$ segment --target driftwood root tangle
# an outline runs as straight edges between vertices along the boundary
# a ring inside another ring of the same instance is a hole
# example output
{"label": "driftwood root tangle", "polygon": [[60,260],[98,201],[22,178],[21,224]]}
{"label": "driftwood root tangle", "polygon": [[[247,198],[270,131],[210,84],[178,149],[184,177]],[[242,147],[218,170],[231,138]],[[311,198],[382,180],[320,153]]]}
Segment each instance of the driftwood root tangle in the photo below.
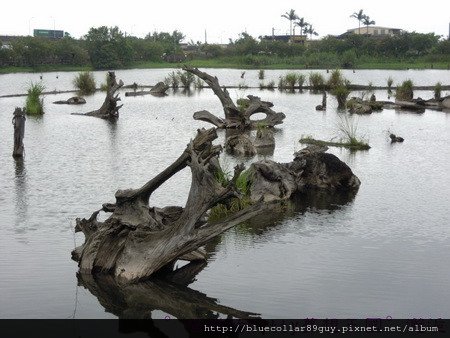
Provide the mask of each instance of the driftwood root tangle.
{"label": "driftwood root tangle", "polygon": [[[128,282],[136,282],[147,278],[160,269],[173,263],[178,259],[204,259],[205,255],[201,248],[208,241],[230,228],[254,216],[263,210],[263,203],[256,203],[216,223],[207,223],[206,218],[207,212],[219,203],[226,203],[229,199],[241,196],[236,187],[236,180],[244,169],[243,165],[236,166],[233,179],[224,187],[217,178],[217,173],[221,170],[218,158],[222,148],[211,143],[217,136],[215,128],[207,130],[201,129],[178,158],[171,165],[140,188],[116,191],[116,204],[105,204],[89,218],[76,220],[76,231],[82,231],[85,236],[85,243],[72,252],[72,257],[79,262],[80,273],[93,273],[97,272],[111,274],[120,280]],[[167,207],[161,209],[149,206],[149,198],[158,187],[186,166],[190,168],[192,175],[191,187],[185,207]],[[98,222],[97,217],[101,211],[113,213],[105,222]]]}
{"label": "driftwood root tangle", "polygon": [[[182,69],[197,76],[207,83],[214,93],[219,99],[223,107],[225,118],[220,118],[206,111],[202,111],[194,113],[194,119],[211,123],[219,128],[233,128],[244,129],[255,128],[260,125],[271,127],[282,123],[286,116],[284,113],[278,113],[272,110],[273,104],[270,102],[262,101],[259,97],[248,95],[245,104],[245,108],[239,109],[233,101],[225,87],[221,87],[217,78],[210,75],[195,68],[184,66]],[[266,115],[265,119],[255,120],[251,120],[251,116],[258,113],[262,113]]]}

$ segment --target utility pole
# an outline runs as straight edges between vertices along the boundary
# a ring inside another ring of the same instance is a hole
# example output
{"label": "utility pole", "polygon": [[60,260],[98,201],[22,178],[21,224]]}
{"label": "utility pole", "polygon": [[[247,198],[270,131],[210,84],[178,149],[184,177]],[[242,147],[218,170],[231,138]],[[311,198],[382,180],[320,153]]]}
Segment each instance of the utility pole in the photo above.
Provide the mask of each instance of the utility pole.
{"label": "utility pole", "polygon": [[36,17],[31,17],[28,22],[29,37],[30,35],[31,37],[31,21]]}

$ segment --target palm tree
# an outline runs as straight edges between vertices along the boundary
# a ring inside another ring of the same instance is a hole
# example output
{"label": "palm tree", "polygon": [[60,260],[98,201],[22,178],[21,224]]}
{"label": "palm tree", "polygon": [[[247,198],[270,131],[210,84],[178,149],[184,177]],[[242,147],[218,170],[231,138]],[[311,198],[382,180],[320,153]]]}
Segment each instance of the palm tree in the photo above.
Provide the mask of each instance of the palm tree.
{"label": "palm tree", "polygon": [[310,34],[310,38],[311,40],[313,35],[318,36],[318,34],[314,29],[312,25],[308,24],[308,28],[307,28],[304,30],[305,34]]}
{"label": "palm tree", "polygon": [[290,21],[290,35],[292,39],[292,22],[298,19],[298,17],[295,12],[296,11],[292,9],[284,14],[280,16],[287,19]]}
{"label": "palm tree", "polygon": [[294,22],[294,26],[295,25],[301,28],[300,36],[301,35],[303,35],[304,29],[306,27],[309,25],[304,19],[303,17],[298,20],[299,21]]}
{"label": "palm tree", "polygon": [[358,34],[360,34],[360,27],[361,23],[363,20],[365,16],[362,9],[361,8],[359,12],[355,12],[349,17],[355,18],[357,19],[359,23]]}
{"label": "palm tree", "polygon": [[369,25],[375,25],[375,21],[371,20],[369,16],[365,15],[362,21],[364,25],[365,25],[367,29],[366,33],[368,34],[368,29]]}

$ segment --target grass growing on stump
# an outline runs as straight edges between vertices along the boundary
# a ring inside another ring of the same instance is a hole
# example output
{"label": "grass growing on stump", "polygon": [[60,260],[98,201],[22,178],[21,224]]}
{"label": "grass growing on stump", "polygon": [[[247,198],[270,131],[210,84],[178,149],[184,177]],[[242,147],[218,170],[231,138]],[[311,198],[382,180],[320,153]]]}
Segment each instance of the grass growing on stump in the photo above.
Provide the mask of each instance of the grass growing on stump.
{"label": "grass growing on stump", "polygon": [[350,145],[356,148],[365,149],[370,149],[369,145],[357,135],[357,123],[353,119],[349,119],[347,115],[345,115],[344,118],[340,118],[340,120],[337,124],[338,131],[341,135],[341,140]]}
{"label": "grass growing on stump", "polygon": [[336,97],[338,104],[338,109],[345,109],[348,96],[350,92],[348,88],[349,81],[345,79],[339,69],[332,70],[332,72],[327,82],[327,85],[330,89],[332,94]]}
{"label": "grass growing on stump", "polygon": [[409,101],[413,99],[413,82],[410,80],[406,80],[400,85],[402,86],[397,87],[396,94],[396,99],[400,101]]}
{"label": "grass growing on stump", "polygon": [[91,72],[85,71],[87,72],[81,72],[74,78],[73,83],[75,87],[78,91],[80,95],[90,95],[95,93],[96,89],[96,83],[93,75]]}
{"label": "grass growing on stump", "polygon": [[278,83],[278,89],[281,90],[285,89],[287,86],[287,85],[286,81],[284,77],[280,76]]}
{"label": "grass growing on stump", "polygon": [[195,79],[195,75],[191,73],[184,71],[178,71],[177,74],[178,78],[182,85],[185,89],[190,89],[191,85],[194,83]]}
{"label": "grass growing on stump", "polygon": [[25,110],[26,108],[26,114],[31,115],[39,115],[44,114],[44,105],[42,97],[41,99],[40,97],[45,89],[44,85],[40,83],[33,83],[33,81],[27,91],[26,105]]}
{"label": "grass growing on stump", "polygon": [[344,84],[345,80],[340,70],[341,69],[336,69],[332,71],[329,78],[327,82],[327,86],[331,89],[334,89]]}
{"label": "grass growing on stump", "polygon": [[392,77],[389,77],[387,81],[387,85],[389,90],[391,89],[393,84],[393,80]]}
{"label": "grass growing on stump", "polygon": [[300,88],[300,90],[303,86],[305,82],[306,78],[304,74],[298,74],[297,77],[297,81],[298,85]]}
{"label": "grass growing on stump", "polygon": [[286,86],[291,89],[295,89],[294,88],[297,82],[298,77],[296,73],[288,73],[287,75],[286,73],[285,80]]}
{"label": "grass growing on stump", "polygon": [[179,78],[177,74],[173,71],[172,72],[168,74],[168,76],[164,79],[164,83],[168,86],[173,88],[174,89],[178,88],[179,86]]}
{"label": "grass growing on stump", "polygon": [[323,75],[317,72],[311,72],[309,75],[309,83],[313,90],[320,90],[324,88],[325,86],[325,81]]}
{"label": "grass growing on stump", "polygon": [[352,119],[351,121],[346,115],[345,118],[341,118],[337,125],[338,132],[340,135],[340,141],[334,141],[333,139],[329,141],[319,140],[315,139],[311,136],[302,137],[299,142],[303,144],[310,144],[322,146],[327,146],[342,147],[347,148],[351,150],[367,150],[371,148],[368,143],[361,138],[357,136],[357,125]]}
{"label": "grass growing on stump", "polygon": [[260,69],[258,73],[258,78],[259,80],[263,80],[265,77],[265,73],[264,69]]}
{"label": "grass growing on stump", "polygon": [[[249,172],[248,170],[244,170],[239,176],[236,181],[236,188],[241,194],[240,198],[232,198],[228,204],[218,204],[212,208],[209,212],[208,219],[211,222],[218,221],[251,205],[251,201],[249,196],[251,183]],[[222,186],[226,186],[229,182],[231,177],[230,173],[222,171],[216,173],[216,178]]]}
{"label": "grass growing on stump", "polygon": [[350,90],[344,85],[340,85],[332,90],[332,94],[336,97],[338,104],[338,108],[341,109],[345,109],[348,96],[350,92]]}
{"label": "grass growing on stump", "polygon": [[438,84],[437,82],[434,88],[434,98],[437,100],[441,99],[442,89],[442,85],[439,81]]}
{"label": "grass growing on stump", "polygon": [[205,82],[201,79],[197,77],[194,83],[194,87],[197,89],[201,89],[206,86],[207,86]]}

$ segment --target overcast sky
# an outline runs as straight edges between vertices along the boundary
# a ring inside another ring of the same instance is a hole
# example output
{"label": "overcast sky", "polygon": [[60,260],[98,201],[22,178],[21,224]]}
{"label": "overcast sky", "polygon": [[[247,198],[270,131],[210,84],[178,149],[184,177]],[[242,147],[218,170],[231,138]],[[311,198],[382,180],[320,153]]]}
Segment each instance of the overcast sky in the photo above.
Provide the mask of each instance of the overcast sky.
{"label": "overcast sky", "polygon": [[376,25],[396,28],[423,33],[431,32],[448,37],[450,17],[450,0],[413,1],[383,0],[344,0],[340,1],[326,0],[303,1],[297,0],[252,1],[248,0],[166,0],[100,1],[88,0],[66,1],[40,0],[28,1],[15,0],[2,3],[2,10],[0,14],[0,35],[28,35],[34,28],[63,30],[78,38],[87,33],[89,28],[95,26],[118,26],[123,31],[143,38],[149,32],[179,30],[186,35],[185,42],[193,41],[204,41],[206,29],[208,43],[227,43],[229,38],[237,39],[239,33],[245,31],[253,36],[270,35],[273,26],[276,35],[289,33],[289,21],[280,17],[292,8],[301,17],[314,26],[320,37],[340,34],[351,28],[359,27],[357,20],[350,18],[351,14],[361,9],[375,21]]}

